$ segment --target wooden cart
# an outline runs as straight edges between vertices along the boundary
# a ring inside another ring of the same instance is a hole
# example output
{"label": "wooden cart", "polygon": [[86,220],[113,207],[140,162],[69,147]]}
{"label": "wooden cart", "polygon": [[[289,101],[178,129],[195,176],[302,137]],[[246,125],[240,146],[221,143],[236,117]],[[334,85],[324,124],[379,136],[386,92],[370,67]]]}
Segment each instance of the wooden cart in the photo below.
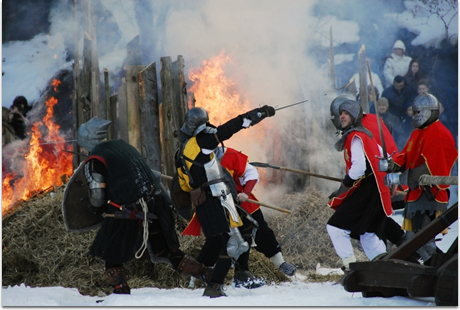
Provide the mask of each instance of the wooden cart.
{"label": "wooden cart", "polygon": [[458,201],[444,213],[418,232],[413,237],[394,249],[368,262],[358,262],[350,264],[350,271],[342,278],[341,282],[347,292],[362,292],[364,297],[380,297],[406,296],[414,298],[421,297],[434,297],[437,306],[458,306],[458,236],[446,253],[439,251],[433,255],[428,265],[420,265],[409,256],[452,224],[458,220]]}

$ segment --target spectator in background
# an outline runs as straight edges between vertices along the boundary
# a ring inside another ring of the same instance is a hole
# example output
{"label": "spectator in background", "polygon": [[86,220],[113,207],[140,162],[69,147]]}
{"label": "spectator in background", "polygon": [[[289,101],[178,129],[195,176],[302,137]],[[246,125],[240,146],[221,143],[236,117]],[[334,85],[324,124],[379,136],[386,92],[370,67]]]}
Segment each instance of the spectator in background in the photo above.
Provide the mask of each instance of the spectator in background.
{"label": "spectator in background", "polygon": [[383,97],[378,100],[377,104],[377,108],[380,116],[385,122],[390,124],[392,129],[392,135],[400,151],[405,145],[405,133],[401,123],[401,120],[397,117],[389,112],[389,104],[388,100],[384,97]]}
{"label": "spectator in background", "polygon": [[417,84],[417,91],[419,95],[423,93],[429,93],[430,89],[430,85],[428,80],[426,79],[421,79]]}
{"label": "spectator in background", "polygon": [[385,80],[385,86],[390,87],[393,82],[395,77],[399,75],[404,76],[407,72],[412,58],[408,56],[404,55],[406,49],[404,44],[401,40],[397,40],[394,44],[393,48],[393,52],[390,56],[385,62],[383,72]]}
{"label": "spectator in background", "polygon": [[419,64],[418,60],[412,59],[409,66],[407,73],[403,76],[405,80],[406,85],[410,87],[414,96],[413,100],[417,94],[418,90],[418,82],[421,80],[426,78],[425,74],[421,71],[420,66],[420,62]]}
{"label": "spectator in background", "polygon": [[402,120],[406,112],[406,108],[412,101],[413,95],[410,88],[406,85],[403,76],[398,75],[394,78],[393,85],[389,87],[384,90],[381,96],[387,98],[389,105],[389,111],[396,116]]}
{"label": "spectator in background", "polygon": [[29,110],[28,101],[24,96],[17,96],[13,101],[13,103],[10,108],[10,123],[13,127],[18,138],[22,139],[26,139],[26,127],[29,122],[25,116]]}
{"label": "spectator in background", "polygon": [[404,131],[404,140],[406,141],[407,139],[411,134],[414,129],[414,128],[412,125],[412,118],[413,114],[412,105],[409,105],[406,110],[406,113],[404,118],[401,123]]}
{"label": "spectator in background", "polygon": [[372,93],[372,86],[370,85],[368,85],[368,91],[367,89],[368,95],[368,100],[369,108],[369,112],[375,114],[375,107],[380,95],[380,92],[374,85],[375,97]]}
{"label": "spectator in background", "polygon": [[4,146],[18,139],[18,138],[15,133],[13,126],[9,123],[9,117],[10,113],[8,108],[4,107],[2,107],[2,146]]}

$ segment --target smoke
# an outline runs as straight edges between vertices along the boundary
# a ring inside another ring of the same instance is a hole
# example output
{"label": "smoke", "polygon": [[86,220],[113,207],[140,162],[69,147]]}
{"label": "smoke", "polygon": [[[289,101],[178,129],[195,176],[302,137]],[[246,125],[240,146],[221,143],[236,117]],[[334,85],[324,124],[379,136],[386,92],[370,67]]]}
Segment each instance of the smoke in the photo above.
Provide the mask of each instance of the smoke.
{"label": "smoke", "polygon": [[[308,98],[307,103],[277,112],[275,117],[262,121],[273,128],[263,141],[251,139],[252,135],[257,136],[258,126],[247,129],[248,135],[235,135],[228,144],[249,155],[250,160],[261,161],[279,158],[279,153],[286,153],[284,166],[340,177],[342,172],[340,153],[333,150],[335,138],[329,119],[329,104],[338,92],[329,88],[329,32],[332,27],[337,86],[343,86],[357,70],[357,54],[362,44],[366,45],[366,55],[374,60],[373,71],[379,74],[395,40],[399,39],[398,24],[394,21],[405,9],[402,1],[371,0],[367,1],[355,0],[300,1],[296,0],[275,1],[257,0],[248,1],[244,0],[227,1],[221,0],[194,1],[146,0],[93,0],[92,3],[96,26],[100,69],[106,68],[110,71],[112,92],[116,92],[117,76],[127,55],[126,45],[139,34],[143,66],[156,61],[158,70],[161,57],[183,55],[187,71],[200,67],[203,61],[217,55],[223,50],[232,57],[226,68],[226,74],[238,83],[240,93],[251,102],[253,108],[267,104],[278,108]],[[16,95],[22,94],[32,101],[38,97],[46,82],[56,71],[70,66],[73,61],[76,30],[73,0],[55,1],[49,15],[49,33],[37,35],[29,41],[17,41],[3,45],[3,106],[9,106]],[[80,58],[82,54],[85,18],[81,2],[77,2],[78,29]],[[334,188],[334,182],[317,180],[319,184]],[[281,138],[276,142],[270,138],[277,135]]]}

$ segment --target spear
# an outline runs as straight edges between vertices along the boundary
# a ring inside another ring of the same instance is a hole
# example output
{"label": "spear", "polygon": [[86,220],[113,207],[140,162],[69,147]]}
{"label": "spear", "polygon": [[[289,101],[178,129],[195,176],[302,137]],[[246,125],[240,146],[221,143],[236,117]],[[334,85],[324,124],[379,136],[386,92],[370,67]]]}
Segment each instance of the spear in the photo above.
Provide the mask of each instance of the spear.
{"label": "spear", "polygon": [[311,176],[330,180],[340,182],[342,182],[342,179],[323,175],[318,174],[300,170],[284,167],[273,165],[271,165],[267,163],[255,162],[251,162],[250,164],[256,167],[266,168],[270,168],[292,172]]}
{"label": "spear", "polygon": [[[257,201],[249,199],[247,199],[247,201],[261,206],[276,210],[286,213],[290,214],[291,213],[290,211],[286,209],[280,208]],[[161,178],[162,177],[168,180],[172,180],[173,178],[172,176],[168,176],[168,175],[161,174]]]}
{"label": "spear", "polygon": [[288,214],[292,213],[289,210],[273,206],[263,203],[262,202],[250,199],[248,199],[245,201],[252,203],[262,206],[272,209],[277,210]]}

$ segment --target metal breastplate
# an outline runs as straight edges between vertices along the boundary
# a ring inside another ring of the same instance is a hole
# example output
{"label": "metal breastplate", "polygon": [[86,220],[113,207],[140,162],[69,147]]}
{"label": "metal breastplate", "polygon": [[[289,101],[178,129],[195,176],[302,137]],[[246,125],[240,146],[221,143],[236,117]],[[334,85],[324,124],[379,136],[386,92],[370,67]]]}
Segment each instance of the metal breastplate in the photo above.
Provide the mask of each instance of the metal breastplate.
{"label": "metal breastplate", "polygon": [[216,157],[203,165],[206,172],[207,179],[213,196],[218,197],[222,195],[222,193],[226,194],[230,193],[230,190],[224,181],[225,177],[223,170],[223,168],[220,164],[216,159]]}

